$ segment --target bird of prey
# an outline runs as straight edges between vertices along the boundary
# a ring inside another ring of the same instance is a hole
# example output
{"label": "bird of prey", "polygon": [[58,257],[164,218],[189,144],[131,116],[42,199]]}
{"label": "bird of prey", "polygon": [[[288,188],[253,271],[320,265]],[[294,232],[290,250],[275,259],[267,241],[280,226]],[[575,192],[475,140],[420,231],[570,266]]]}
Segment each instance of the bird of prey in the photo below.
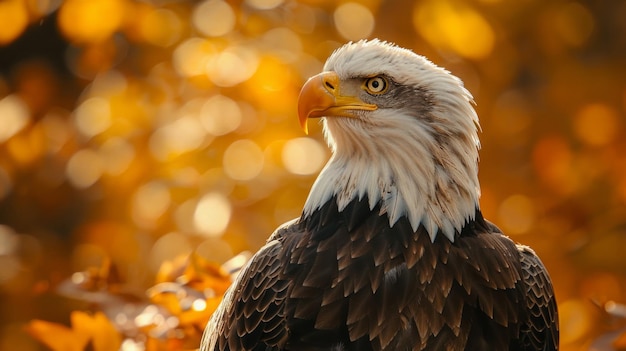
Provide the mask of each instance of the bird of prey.
{"label": "bird of prey", "polygon": [[377,40],[349,43],[336,50],[326,61],[323,72],[307,80],[300,93],[297,112],[304,128],[308,118],[321,118],[332,156],[312,187],[300,217],[279,227],[239,274],[205,329],[201,351],[228,350],[347,350],[371,351],[388,350],[558,350],[557,307],[551,281],[543,264],[530,248],[516,244],[480,214],[478,173],[479,127],[472,97],[457,77],[410,50]]}

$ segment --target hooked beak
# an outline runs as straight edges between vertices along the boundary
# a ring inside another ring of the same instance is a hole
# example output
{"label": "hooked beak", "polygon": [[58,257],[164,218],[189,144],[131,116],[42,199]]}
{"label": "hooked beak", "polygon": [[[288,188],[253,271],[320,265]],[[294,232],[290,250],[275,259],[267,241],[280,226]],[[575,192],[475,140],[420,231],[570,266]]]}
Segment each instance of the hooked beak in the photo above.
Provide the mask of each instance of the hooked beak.
{"label": "hooked beak", "polygon": [[341,95],[341,83],[339,77],[336,73],[331,71],[321,73],[310,78],[301,89],[298,101],[298,113],[300,125],[306,134],[308,134],[307,121],[309,118],[332,117],[337,117],[358,118],[355,112],[360,110],[371,111],[376,110],[377,106],[373,104],[369,104],[364,102],[356,96],[345,96]]}

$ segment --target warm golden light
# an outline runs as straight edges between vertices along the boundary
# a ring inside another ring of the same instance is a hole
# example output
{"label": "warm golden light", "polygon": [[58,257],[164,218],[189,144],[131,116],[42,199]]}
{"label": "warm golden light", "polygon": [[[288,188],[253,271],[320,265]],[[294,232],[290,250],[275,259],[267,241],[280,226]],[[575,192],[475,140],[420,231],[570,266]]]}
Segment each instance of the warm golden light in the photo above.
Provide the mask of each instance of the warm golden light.
{"label": "warm golden light", "polygon": [[290,140],[285,143],[282,154],[282,160],[286,169],[293,174],[304,175],[308,175],[316,173],[321,169],[327,159],[326,148],[317,141],[313,139],[305,137]]}
{"label": "warm golden light", "polygon": [[[205,240],[196,247],[195,253],[201,257],[206,258],[217,263],[222,264],[233,258],[234,253],[228,242],[224,240],[221,236],[228,224],[228,220],[224,221],[220,219],[219,221],[223,223],[223,228],[212,227],[215,229],[221,229],[216,232],[205,232]],[[218,212],[220,211],[219,207],[223,206],[222,210],[230,207],[230,205],[226,202],[214,207],[212,212]],[[226,219],[231,218],[231,210],[223,211],[222,215],[226,215]],[[216,214],[211,215],[214,219],[219,213],[215,213]]]}
{"label": "warm golden light", "polygon": [[66,0],[62,5],[59,11],[58,20],[59,26],[62,32],[71,40],[79,42],[100,42],[110,37],[121,25],[125,15],[126,5],[126,0]]}
{"label": "warm golden light", "polygon": [[145,348],[144,343],[130,339],[125,339],[122,343],[120,347],[120,351],[145,351]]}
{"label": "warm golden light", "polygon": [[[87,243],[76,245],[73,250],[71,259],[72,261],[73,268],[78,271],[84,271],[87,267],[98,266],[106,255],[106,254],[103,248],[93,244]],[[75,283],[84,283],[89,279],[88,274],[84,272],[76,272],[78,273],[71,276],[71,280]]]}
{"label": "warm golden light", "polygon": [[[599,320],[620,321],[626,309],[626,286],[618,273],[626,264],[620,252],[626,226],[626,91],[624,83],[624,2],[463,0],[362,1],[296,0],[0,0],[0,300],[0,350],[34,350],[54,344],[63,349],[103,351],[87,336],[75,336],[85,328],[35,321],[24,331],[23,321],[38,315],[69,321],[78,320],[104,327],[97,340],[123,338],[116,350],[167,351],[198,348],[201,331],[231,280],[278,225],[299,216],[314,180],[331,154],[323,139],[322,123],[311,123],[309,137],[298,128],[297,105],[300,89],[308,78],[321,72],[326,58],[344,42],[376,37],[408,48],[459,76],[474,97],[481,127],[480,172],[482,213],[516,240],[535,249],[551,273],[561,311],[562,350],[585,351],[602,341],[626,349],[626,333],[616,341],[615,327]],[[128,290],[140,294],[153,284],[172,284],[167,297],[132,310],[119,292]],[[78,304],[33,303],[45,296],[46,301],[69,284]],[[69,311],[92,305],[91,315]],[[114,302],[94,305],[93,298]],[[120,328],[106,326],[107,317]]]}
{"label": "warm golden light", "polygon": [[495,100],[493,113],[494,119],[492,125],[492,129],[500,136],[504,139],[509,138],[515,138],[521,142],[523,141],[533,121],[532,111],[528,108],[529,104],[526,97],[518,91],[507,91],[502,94]]}
{"label": "warm golden light", "polygon": [[105,131],[111,126],[111,110],[109,101],[103,98],[98,97],[94,97],[86,100],[77,107],[74,113],[75,123],[80,132],[89,137],[92,137]]}
{"label": "warm golden light", "polygon": [[250,140],[245,139],[233,142],[224,152],[223,163],[224,170],[226,174],[233,179],[243,181],[251,180],[257,176],[262,170],[264,162],[264,157],[262,151],[257,144]]}
{"label": "warm golden light", "polygon": [[100,179],[104,171],[104,165],[98,153],[90,149],[84,149],[75,153],[68,162],[66,170],[66,174],[71,183],[78,188],[86,188],[91,186]]}
{"label": "warm golden light", "polygon": [[570,145],[563,138],[556,136],[547,137],[537,142],[534,147],[533,154],[533,163],[534,169],[540,179],[552,189],[564,194],[568,194],[576,190],[575,178],[571,176],[573,173],[573,154]]}
{"label": "warm golden light", "polygon": [[372,12],[366,7],[360,4],[353,2],[348,2],[341,5],[335,10],[334,15],[335,26],[340,35],[346,39],[355,41],[360,39],[369,37],[374,27],[375,21]]}
{"label": "warm golden light", "polygon": [[207,305],[205,300],[199,299],[197,299],[193,301],[192,305],[192,309],[196,311],[202,311],[206,309]]}
{"label": "warm golden light", "polygon": [[575,46],[579,46],[585,43],[590,37],[594,28],[594,21],[593,16],[585,6],[578,2],[567,2],[560,6],[552,18],[553,24],[557,34],[568,44]]}
{"label": "warm golden light", "polygon": [[191,38],[178,45],[174,52],[172,60],[173,62],[174,68],[179,75],[188,77],[205,74],[208,63],[215,53],[215,49],[209,40],[198,38]]}
{"label": "warm golden light", "polygon": [[501,204],[498,210],[498,223],[501,223],[504,231],[513,235],[525,234],[531,229],[534,224],[536,215],[535,214],[536,210],[531,199],[524,195],[517,194],[507,197]]}
{"label": "warm golden light", "polygon": [[18,97],[14,95],[9,95],[0,100],[0,115],[2,119],[2,128],[0,128],[0,143],[5,141],[10,138],[24,128],[29,122],[30,117],[28,108],[24,102]]}
{"label": "warm golden light", "polygon": [[0,2],[0,23],[3,23],[0,26],[0,45],[9,43],[19,36],[24,31],[28,24],[28,13],[24,1],[20,0],[6,0]]}
{"label": "warm golden light", "polygon": [[21,268],[21,266],[18,257],[11,255],[6,255],[4,256],[0,256],[0,264],[4,268],[0,272],[0,284],[4,283],[4,282],[14,278],[16,274],[18,274]]}
{"label": "warm golden light", "polygon": [[170,205],[171,198],[169,189],[162,183],[154,181],[140,187],[133,195],[132,206],[131,210],[134,221],[142,227],[152,228],[157,220],[164,214]]}
{"label": "warm golden light", "polygon": [[197,5],[193,12],[192,21],[195,27],[202,33],[211,37],[215,37],[224,35],[232,31],[236,23],[236,17],[233,10],[229,4],[221,0],[206,0]]}
{"label": "warm golden light", "polygon": [[482,59],[491,54],[495,41],[495,34],[490,24],[481,14],[465,3],[449,0],[429,0],[416,3],[413,18],[413,22],[416,29],[431,45],[438,48],[452,51],[464,57],[474,59]]}
{"label": "warm golden light", "polygon": [[[274,57],[265,57],[260,60],[257,70],[248,83],[250,85],[250,89],[262,99],[264,98],[267,92],[279,92],[285,89],[289,84],[292,78],[286,64]],[[267,101],[267,103],[271,103],[271,101]]]}
{"label": "warm golden light", "polygon": [[16,276],[23,267],[22,263],[20,261],[20,254],[26,247],[23,242],[21,242],[20,237],[13,228],[4,225],[0,225],[0,265],[4,268],[0,270],[0,285],[4,284],[5,282],[15,278]]}
{"label": "warm golden light", "polygon": [[25,0],[26,3],[29,9],[36,17],[48,15],[59,8],[63,0]]}
{"label": "warm golden light", "polygon": [[99,154],[104,164],[104,169],[109,175],[118,176],[126,171],[135,158],[136,154],[134,147],[127,141],[121,138],[109,138],[100,146]]}
{"label": "warm golden light", "polygon": [[282,4],[285,0],[245,0],[245,3],[254,8],[261,10],[267,10],[275,8]]}
{"label": "warm golden light", "polygon": [[594,306],[589,301],[585,301],[578,299],[569,299],[559,304],[559,314],[561,341],[562,345],[575,344],[580,343],[581,338],[593,327],[592,315]]}
{"label": "warm golden light", "polygon": [[[185,256],[192,252],[192,247],[189,241],[189,236],[177,232],[173,232],[162,236],[153,244],[149,257],[149,262],[153,272],[157,272],[162,263],[169,260],[173,260],[181,256]],[[149,322],[155,322],[153,320]]]}
{"label": "warm golden light", "polygon": [[73,122],[68,118],[56,113],[51,113],[47,115],[39,122],[46,138],[48,149],[54,152],[58,152],[66,143],[70,137],[71,130],[73,129]]}
{"label": "warm golden light", "polygon": [[257,56],[252,50],[241,47],[232,47],[211,57],[206,66],[206,73],[210,80],[217,85],[223,87],[231,87],[247,80],[256,71],[258,64],[258,60]]}
{"label": "warm golden light", "polygon": [[150,11],[144,16],[140,20],[139,28],[140,34],[146,41],[152,44],[164,47],[168,47],[178,41],[182,35],[183,25],[174,11],[163,9],[155,9]]}
{"label": "warm golden light", "polygon": [[211,237],[219,236],[222,235],[229,223],[232,209],[229,200],[223,195],[219,193],[213,192],[204,195],[198,202],[194,214],[194,223],[198,231],[202,234]]}
{"label": "warm golden light", "polygon": [[208,133],[217,136],[224,135],[234,131],[240,126],[242,119],[242,112],[238,104],[228,97],[221,95],[217,95],[208,99],[201,109],[201,122]]}
{"label": "warm golden light", "polygon": [[0,225],[0,256],[4,255],[8,255],[12,254],[18,245],[18,237],[15,232],[12,228],[4,225]]}
{"label": "warm golden light", "polygon": [[575,132],[579,139],[592,146],[600,146],[605,145],[613,141],[617,135],[617,133],[620,129],[618,113],[609,106],[602,104],[594,103],[582,107],[578,112],[575,118],[574,125]]}
{"label": "warm golden light", "polygon": [[301,40],[297,33],[289,28],[281,27],[269,30],[263,34],[261,39],[266,51],[270,52],[284,62],[294,62],[301,57],[303,45]]}
{"label": "warm golden light", "polygon": [[161,159],[176,155],[196,149],[203,143],[206,134],[201,124],[195,116],[189,115],[184,115],[170,123],[163,126],[154,132],[151,137],[150,142],[150,148],[154,155]]}

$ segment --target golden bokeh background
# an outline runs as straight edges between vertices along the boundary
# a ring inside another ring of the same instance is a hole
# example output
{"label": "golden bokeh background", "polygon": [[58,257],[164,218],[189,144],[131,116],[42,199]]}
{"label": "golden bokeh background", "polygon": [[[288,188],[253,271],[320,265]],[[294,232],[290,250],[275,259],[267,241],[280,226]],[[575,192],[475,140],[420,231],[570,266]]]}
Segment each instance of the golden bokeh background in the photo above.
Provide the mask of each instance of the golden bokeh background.
{"label": "golden bokeh background", "polygon": [[[299,215],[311,184],[330,155],[317,124],[311,123],[308,137],[299,127],[295,110],[299,88],[308,77],[320,71],[326,56],[346,41],[377,37],[413,49],[459,76],[474,95],[482,126],[481,176],[483,213],[515,240],[533,246],[551,272],[560,306],[562,350],[626,350],[626,20],[626,1],[507,0],[363,0],[341,1],[319,0],[1,0],[0,11],[0,350],[48,350],[31,335],[43,332],[47,325],[24,326],[36,319],[67,325],[106,325],[108,319],[101,314],[103,292],[120,299],[104,310],[120,332],[121,350],[179,350],[197,347],[199,330],[181,328],[187,315],[172,313],[171,302],[160,300],[172,288],[179,302],[209,286],[219,293],[223,287],[219,279],[198,287],[179,278],[194,276],[188,269],[173,280],[176,262],[191,253],[207,267],[221,266],[242,252],[257,250],[278,225]],[[130,314],[124,306],[146,294],[153,299],[135,318],[133,326],[160,325],[149,337],[122,330]],[[188,311],[210,310],[211,301],[206,293],[188,301]],[[86,274],[104,277],[107,285],[85,288]],[[90,342],[91,350],[110,350],[101,334]],[[170,317],[158,311],[157,306],[169,306]],[[61,349],[84,349],[56,345]]]}

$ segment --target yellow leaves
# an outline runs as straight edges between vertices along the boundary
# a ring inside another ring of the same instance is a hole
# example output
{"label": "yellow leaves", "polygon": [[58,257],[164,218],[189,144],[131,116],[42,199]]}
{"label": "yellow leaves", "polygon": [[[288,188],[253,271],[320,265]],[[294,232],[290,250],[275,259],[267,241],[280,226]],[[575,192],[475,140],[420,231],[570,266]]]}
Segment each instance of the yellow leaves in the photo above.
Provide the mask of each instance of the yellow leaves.
{"label": "yellow leaves", "polygon": [[31,335],[54,351],[83,351],[90,342],[94,351],[118,351],[121,344],[121,338],[118,332],[112,324],[102,312],[96,312],[93,316],[81,311],[74,311],[71,315],[71,328],[59,324],[38,320],[34,320],[27,325],[27,330]]}
{"label": "yellow leaves", "polygon": [[72,325],[74,329],[78,333],[89,336],[95,351],[113,351],[118,350],[121,343],[121,338],[117,331],[104,314],[97,311],[93,317],[79,311],[74,311],[71,315]]}
{"label": "yellow leaves", "polygon": [[180,258],[179,260],[164,262],[156,277],[156,282],[160,283],[176,281],[182,284],[188,285],[199,291],[203,291],[210,288],[215,296],[221,296],[226,290],[230,284],[230,277],[222,267],[194,253],[188,257]]}
{"label": "yellow leaves", "polygon": [[38,320],[33,320],[27,327],[27,331],[34,337],[54,351],[80,351],[84,349],[88,341],[88,336],[79,334],[71,329],[59,324]]}
{"label": "yellow leaves", "polygon": [[146,291],[147,295],[153,304],[164,307],[177,320],[177,328],[183,331],[185,335],[197,335],[198,330],[202,331],[210,316],[218,306],[224,293],[231,282],[229,275],[218,265],[205,259],[194,253],[185,259],[164,263],[157,277],[157,284]]}
{"label": "yellow leaves", "polygon": [[[175,351],[197,347],[200,341],[201,333],[209,318],[219,304],[224,293],[232,281],[226,270],[238,270],[246,261],[238,256],[223,267],[194,254],[171,261],[165,261],[156,277],[156,284],[146,291],[146,297],[130,295],[120,280],[115,267],[106,257],[99,267],[90,267],[87,271],[74,273],[71,279],[59,287],[59,293],[80,300],[93,303],[99,310],[93,314],[75,310],[71,314],[71,327],[40,320],[33,320],[25,327],[28,333],[53,351],[118,351],[123,344],[123,350],[166,351]],[[108,319],[105,314],[115,316],[113,321]]]}

